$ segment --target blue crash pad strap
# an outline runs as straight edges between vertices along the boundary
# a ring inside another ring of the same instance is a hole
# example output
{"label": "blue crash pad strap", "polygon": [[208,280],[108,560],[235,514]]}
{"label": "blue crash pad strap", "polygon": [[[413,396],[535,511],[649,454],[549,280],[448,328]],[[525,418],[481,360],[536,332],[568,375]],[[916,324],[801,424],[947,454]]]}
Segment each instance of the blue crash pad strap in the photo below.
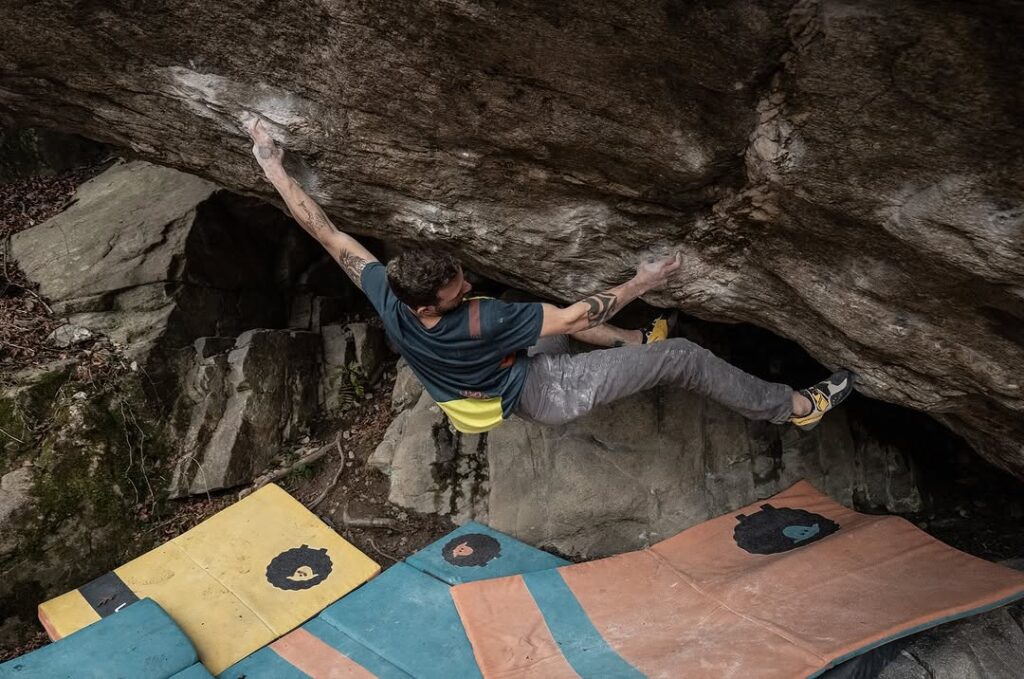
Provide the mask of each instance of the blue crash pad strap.
{"label": "blue crash pad strap", "polygon": [[523,574],[522,578],[542,614],[549,629],[563,655],[575,671],[582,677],[604,677],[610,679],[644,679],[644,675],[615,651],[600,634],[573,593],[557,570]]}

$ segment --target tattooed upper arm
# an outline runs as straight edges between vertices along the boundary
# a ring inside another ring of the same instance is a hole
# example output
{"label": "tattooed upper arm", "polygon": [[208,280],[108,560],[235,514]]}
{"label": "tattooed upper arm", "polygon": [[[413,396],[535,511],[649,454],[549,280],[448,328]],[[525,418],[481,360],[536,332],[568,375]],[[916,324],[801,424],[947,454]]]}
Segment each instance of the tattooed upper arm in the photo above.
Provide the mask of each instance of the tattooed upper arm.
{"label": "tattooed upper arm", "polygon": [[361,279],[362,272],[370,261],[351,252],[343,251],[338,257],[338,263],[346,274],[359,289],[362,290]]}

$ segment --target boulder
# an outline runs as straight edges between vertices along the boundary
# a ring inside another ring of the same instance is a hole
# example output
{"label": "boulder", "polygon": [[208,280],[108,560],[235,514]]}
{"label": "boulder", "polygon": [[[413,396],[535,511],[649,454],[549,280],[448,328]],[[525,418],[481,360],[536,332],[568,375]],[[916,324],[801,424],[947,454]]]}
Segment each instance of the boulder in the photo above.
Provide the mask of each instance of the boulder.
{"label": "boulder", "polygon": [[392,410],[397,414],[412,406],[419,400],[423,390],[423,386],[412,372],[404,358],[400,358],[396,365],[396,377],[392,392]]}
{"label": "boulder", "polygon": [[[853,368],[863,394],[934,414],[1000,467],[1024,478],[1024,302],[1023,181],[1019,94],[1024,56],[1019,5],[1011,0],[977,3],[870,3],[833,0],[626,3],[603,0],[586,3],[503,2],[311,3],[287,0],[272,6],[183,0],[154,12],[148,3],[79,3],[40,0],[6,6],[0,56],[0,116],[74,132],[127,148],[148,160],[190,171],[235,190],[273,196],[237,123],[247,110],[264,116],[271,134],[288,148],[287,166],[341,227],[379,238],[457,251],[468,266],[494,279],[548,298],[571,301],[623,281],[642,253],[679,251],[685,265],[669,287],[648,300],[712,319],[750,322],[801,343],[821,364]],[[130,241],[133,223],[119,226]]]}
{"label": "boulder", "polygon": [[273,458],[281,453],[285,443],[306,433],[318,410],[321,339],[315,333],[287,330],[252,330],[241,334],[236,340],[225,338],[203,338],[196,342],[190,355],[186,358],[182,394],[175,405],[168,437],[178,451],[170,488],[172,497],[233,487],[250,481],[269,466]]}
{"label": "boulder", "polygon": [[355,322],[343,325],[334,323],[321,326],[320,331],[323,343],[323,378],[321,400],[328,413],[336,415],[348,409],[360,398],[365,395],[365,387],[375,384],[380,378],[390,354],[384,333],[379,327],[366,323]]}
{"label": "boulder", "polygon": [[1024,617],[1024,607],[1016,604],[959,621],[948,623],[896,643],[903,646],[899,656],[877,674],[877,679],[1018,679],[1024,664],[1024,631],[1020,622]]}
{"label": "boulder", "polygon": [[33,471],[31,461],[26,460],[21,466],[3,475],[0,479],[0,526],[5,528],[0,534],[0,553],[10,553],[16,546],[12,539],[17,534],[11,528],[22,513],[30,507],[32,503],[31,490],[33,486]]}
{"label": "boulder", "polygon": [[94,338],[94,333],[87,328],[66,323],[53,330],[47,338],[47,341],[52,345],[58,348],[69,348],[88,341]]}
{"label": "boulder", "polygon": [[385,367],[385,362],[391,358],[391,353],[388,347],[384,331],[378,326],[367,323],[356,322],[347,324],[348,329],[351,334],[354,348],[355,358],[361,378],[368,384],[375,384],[379,379]]}
{"label": "boulder", "polygon": [[252,327],[278,327],[284,324],[292,278],[320,254],[314,245],[275,208],[228,193],[200,178],[137,161],[120,163],[79,187],[73,205],[48,221],[13,236],[11,254],[58,314],[67,316],[69,324],[55,333],[54,342],[63,347],[73,343],[83,331],[102,332],[121,344],[134,356],[145,357],[155,348],[177,349],[204,335],[234,335]]}
{"label": "boulder", "polygon": [[[421,391],[421,396],[413,407],[398,414],[386,432],[383,439],[367,462],[390,478],[389,501],[396,505],[423,513],[437,513],[448,516],[458,525],[471,520],[488,521],[488,474],[488,435],[469,435],[458,432],[450,427],[444,414],[425,391]],[[534,496],[524,496],[518,500],[527,503],[534,500]]]}

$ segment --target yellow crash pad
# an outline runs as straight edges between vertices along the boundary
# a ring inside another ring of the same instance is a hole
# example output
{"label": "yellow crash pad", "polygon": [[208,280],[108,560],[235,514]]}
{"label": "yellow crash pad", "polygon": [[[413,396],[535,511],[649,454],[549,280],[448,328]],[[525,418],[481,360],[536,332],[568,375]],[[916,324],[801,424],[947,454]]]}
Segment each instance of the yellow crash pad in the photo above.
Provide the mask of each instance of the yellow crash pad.
{"label": "yellow crash pad", "polygon": [[278,486],[268,485],[176,538],[81,587],[39,605],[39,617],[51,638],[60,639],[147,596],[161,605],[191,639],[202,662],[214,675],[261,647],[282,636],[379,572],[378,565],[342,538]]}

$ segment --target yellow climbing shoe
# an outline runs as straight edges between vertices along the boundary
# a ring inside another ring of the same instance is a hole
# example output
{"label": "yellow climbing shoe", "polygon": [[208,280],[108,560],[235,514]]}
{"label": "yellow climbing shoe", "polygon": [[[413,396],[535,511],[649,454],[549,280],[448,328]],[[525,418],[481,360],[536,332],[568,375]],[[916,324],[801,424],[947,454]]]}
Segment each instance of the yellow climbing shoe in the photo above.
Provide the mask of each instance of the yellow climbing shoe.
{"label": "yellow climbing shoe", "polygon": [[678,311],[673,311],[666,315],[660,315],[653,320],[643,331],[643,335],[642,344],[650,344],[662,341],[668,338],[678,319]]}
{"label": "yellow climbing shoe", "polygon": [[839,405],[853,390],[853,375],[845,369],[832,374],[829,378],[810,387],[797,392],[809,399],[812,405],[810,413],[804,416],[792,416],[788,421],[803,430],[808,431],[816,427],[825,413]]}

